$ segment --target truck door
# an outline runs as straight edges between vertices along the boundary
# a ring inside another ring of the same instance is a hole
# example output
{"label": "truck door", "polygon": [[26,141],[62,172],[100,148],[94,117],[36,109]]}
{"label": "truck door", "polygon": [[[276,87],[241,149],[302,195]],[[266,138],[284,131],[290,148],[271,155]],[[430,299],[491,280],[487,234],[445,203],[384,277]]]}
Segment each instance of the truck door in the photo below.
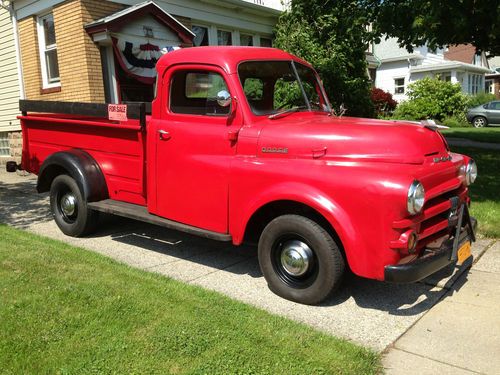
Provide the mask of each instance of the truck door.
{"label": "truck door", "polygon": [[228,211],[229,171],[231,160],[235,153],[235,145],[229,138],[229,134],[238,128],[232,105],[217,99],[217,95],[230,93],[224,71],[215,67],[200,65],[191,65],[168,69],[164,76],[162,97],[167,99],[162,105],[162,118],[156,122],[156,182],[156,213],[169,219],[201,228],[223,233],[228,233]]}

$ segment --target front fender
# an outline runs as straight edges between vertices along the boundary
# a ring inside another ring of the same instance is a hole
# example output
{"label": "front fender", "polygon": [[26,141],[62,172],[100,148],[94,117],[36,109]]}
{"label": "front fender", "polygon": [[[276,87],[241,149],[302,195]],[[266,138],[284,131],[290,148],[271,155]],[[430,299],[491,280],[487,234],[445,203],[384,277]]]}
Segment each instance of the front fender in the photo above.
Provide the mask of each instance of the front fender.
{"label": "front fender", "polygon": [[37,183],[37,190],[39,193],[49,191],[51,183],[56,176],[62,173],[68,174],[76,181],[85,199],[90,202],[108,198],[108,192],[104,176],[98,164],[93,157],[81,149],[71,149],[69,150],[57,152],[52,154],[45,159],[39,171]]}
{"label": "front fender", "polygon": [[320,213],[332,226],[339,237],[348,259],[352,257],[355,250],[355,237],[356,230],[349,216],[338,203],[324,192],[309,185],[298,183],[273,184],[252,197],[244,207],[241,214],[233,223],[231,232],[234,244],[240,244],[243,240],[246,228],[251,217],[262,207],[272,202],[285,200],[292,201],[306,205]]}

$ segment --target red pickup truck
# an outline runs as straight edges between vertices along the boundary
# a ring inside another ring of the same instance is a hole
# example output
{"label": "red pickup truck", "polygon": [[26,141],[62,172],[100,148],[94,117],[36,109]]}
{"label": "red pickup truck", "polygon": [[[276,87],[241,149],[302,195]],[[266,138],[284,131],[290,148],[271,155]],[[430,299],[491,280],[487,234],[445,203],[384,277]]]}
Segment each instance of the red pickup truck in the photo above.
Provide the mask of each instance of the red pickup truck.
{"label": "red pickup truck", "polygon": [[281,50],[266,48],[225,47],[198,47],[178,50],[167,54],[158,61],[156,95],[149,114],[144,103],[133,103],[122,106],[100,104],[30,101],[20,101],[24,147],[21,168],[38,175],[37,191],[50,193],[51,210],[58,227],[69,236],[83,236],[95,229],[99,212],[111,213],[238,245],[245,241],[257,243],[260,267],[271,290],[284,298],[307,304],[316,304],[328,297],[339,285],[347,265],[355,274],[363,277],[396,282],[415,282],[451,264],[460,263],[470,256],[470,243],[475,240],[476,220],[469,215],[468,187],[477,176],[476,164],[471,158],[450,151],[444,138],[434,127],[420,124],[336,116],[332,110],[318,75],[308,63]]}

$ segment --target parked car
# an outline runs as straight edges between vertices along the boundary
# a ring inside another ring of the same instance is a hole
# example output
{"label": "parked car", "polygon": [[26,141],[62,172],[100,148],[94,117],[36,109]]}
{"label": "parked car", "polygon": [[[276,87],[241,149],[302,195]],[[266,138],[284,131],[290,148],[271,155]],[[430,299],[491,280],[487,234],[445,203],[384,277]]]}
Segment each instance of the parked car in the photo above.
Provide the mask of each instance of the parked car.
{"label": "parked car", "polygon": [[494,101],[469,109],[467,115],[467,119],[474,127],[479,128],[484,127],[490,125],[500,125],[500,101]]}

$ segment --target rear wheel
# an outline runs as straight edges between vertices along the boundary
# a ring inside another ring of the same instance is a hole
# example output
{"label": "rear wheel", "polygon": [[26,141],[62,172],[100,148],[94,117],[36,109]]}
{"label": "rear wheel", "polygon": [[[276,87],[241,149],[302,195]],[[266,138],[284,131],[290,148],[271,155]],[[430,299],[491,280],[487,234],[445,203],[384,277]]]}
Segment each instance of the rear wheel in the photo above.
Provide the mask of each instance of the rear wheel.
{"label": "rear wheel", "polygon": [[486,118],[481,116],[480,116],[473,118],[473,126],[476,128],[481,128],[487,126],[488,123]]}
{"label": "rear wheel", "polygon": [[344,260],[338,246],[326,230],[310,219],[296,215],[283,215],[271,221],[264,230],[259,241],[258,251],[260,267],[270,289],[276,294],[284,298],[297,302],[307,304],[317,304],[324,300],[334,292],[340,285],[345,268]]}
{"label": "rear wheel", "polygon": [[51,209],[55,222],[63,233],[70,236],[77,237],[83,236],[95,230],[98,220],[98,213],[89,209],[85,200],[75,180],[67,175],[59,175],[52,182],[50,190],[50,201]]}

